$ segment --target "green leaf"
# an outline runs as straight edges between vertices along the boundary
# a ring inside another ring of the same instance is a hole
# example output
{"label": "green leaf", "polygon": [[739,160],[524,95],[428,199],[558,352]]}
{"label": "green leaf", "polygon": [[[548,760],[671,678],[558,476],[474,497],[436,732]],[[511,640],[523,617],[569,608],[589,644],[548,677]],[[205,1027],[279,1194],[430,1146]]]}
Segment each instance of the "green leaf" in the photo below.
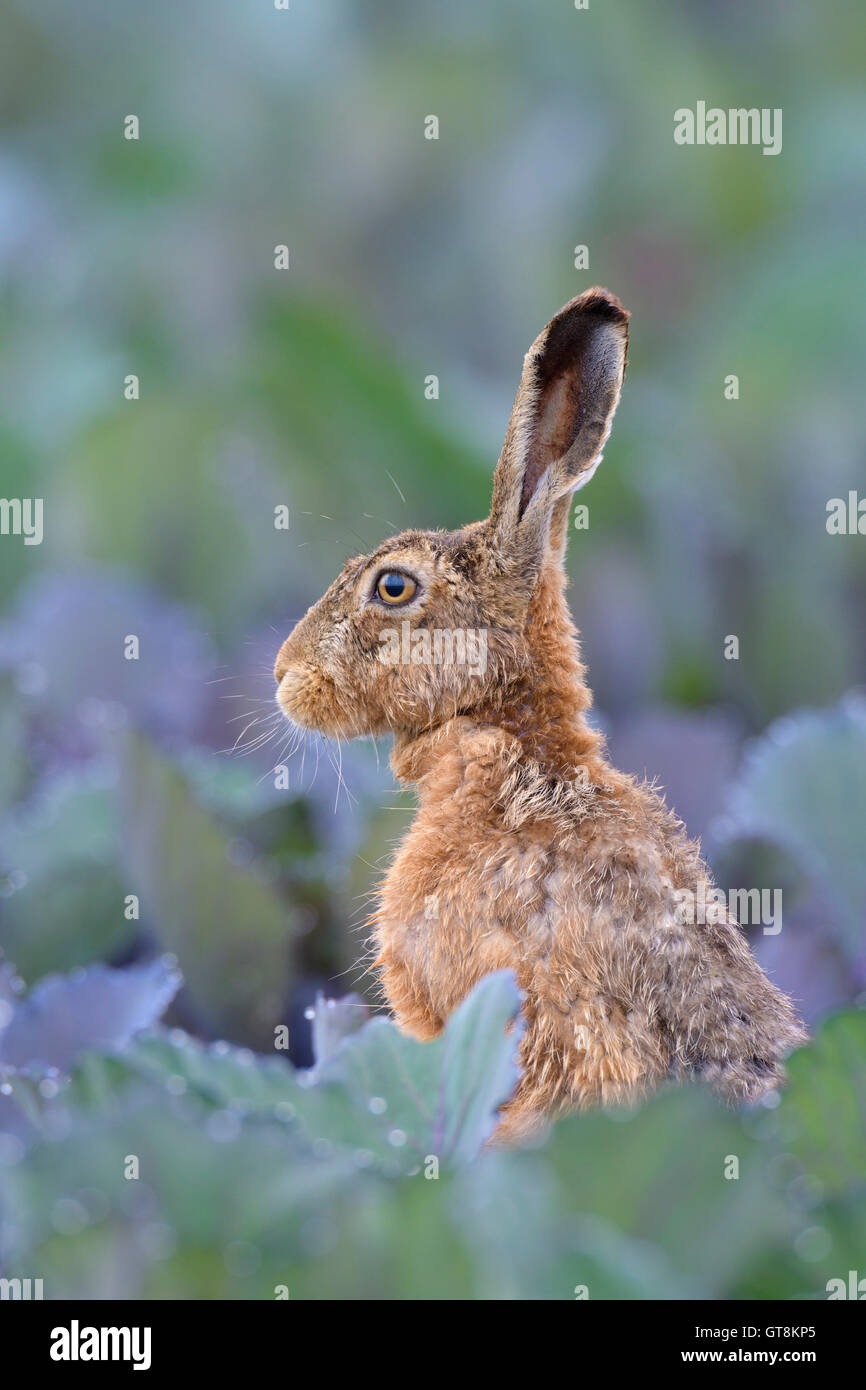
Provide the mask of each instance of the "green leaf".
{"label": "green leaf", "polygon": [[866,1197],[866,1010],[841,1012],[826,1021],[809,1046],[797,1050],[788,1062],[789,1082],[774,1117],[781,1147],[794,1157],[805,1185],[805,1196],[841,1196],[858,1186]]}
{"label": "green leaf", "polygon": [[94,959],[113,956],[128,946],[136,926],[124,916],[125,887],[117,872],[117,826],[112,794],[105,787],[106,768],[100,763],[47,779],[40,788],[36,815],[11,810],[2,826],[2,857],[0,863],[5,880],[3,923],[3,944],[25,978],[33,981],[53,971],[66,971],[90,964]]}
{"label": "green leaf", "polygon": [[425,1044],[401,1034],[393,1023],[383,1018],[373,1019],[340,1048],[317,1074],[319,1086],[343,1085],[359,1108],[379,1118],[382,1134],[393,1147],[406,1147],[419,1163],[430,1155],[450,1164],[466,1163],[477,1155],[495,1127],[497,1110],[511,1096],[518,1078],[516,1056],[520,1035],[519,1012],[520,994],[511,971],[501,971],[484,978],[451,1016],[441,1036]]}
{"label": "green leaf", "polygon": [[[268,479],[244,480],[248,507],[238,505],[238,471],[224,460],[232,426],[232,408],[224,395],[203,400],[193,392],[176,394],[152,384],[142,400],[91,418],[67,454],[56,480],[56,505],[64,517],[63,531],[45,540],[57,565],[81,567],[82,562],[122,566],[173,600],[201,605],[209,614],[209,632],[224,632],[249,619],[249,606],[275,578],[280,555],[279,536],[273,529],[273,489]],[[126,467],[117,468],[119,457],[126,459]]]}
{"label": "green leaf", "polygon": [[[395,360],[387,345],[372,342],[370,326],[314,303],[275,302],[271,296],[263,313],[248,392],[265,403],[277,439],[291,440],[291,452],[285,455],[285,477],[300,512],[304,539],[338,538],[349,547],[371,548],[385,536],[410,524],[459,526],[488,510],[492,465],[442,424],[442,407],[424,400],[422,368],[413,373]],[[351,499],[348,511],[340,499]]]}
{"label": "green leaf", "polygon": [[144,1036],[98,1076],[99,1058],[87,1060],[92,1073],[74,1078],[80,1099],[87,1093],[102,1098],[126,1087],[132,1075],[165,1086],[173,1096],[191,1091],[212,1105],[248,1119],[296,1122],[314,1145],[329,1151],[338,1146],[362,1152],[366,1161],[391,1173],[414,1172],[430,1157],[452,1166],[474,1160],[495,1127],[498,1107],[512,1094],[517,1078],[516,1055],[520,996],[510,971],[486,977],[453,1015],[441,1037],[425,1044],[405,1036],[386,1018],[375,1018],[341,1041],[313,1072],[296,1072],[279,1057],[265,1057],[221,1042],[206,1047],[177,1030]]}
{"label": "green leaf", "polygon": [[[661,1093],[637,1109],[579,1114],[557,1124],[547,1144],[520,1152],[489,1149],[455,1173],[420,1171],[388,1182],[374,1157],[407,1153],[387,1145],[387,1129],[398,1115],[422,1129],[447,1065],[463,1098],[478,1080],[486,1087],[485,1051],[498,1073],[499,1040],[518,1000],[508,975],[483,981],[453,1038],[386,1048],[376,1020],[342,1042],[327,1067],[344,1066],[347,1079],[312,1085],[284,1062],[220,1044],[204,1047],[174,1030],[138,1037],[121,1055],[81,1059],[70,1086],[41,1107],[27,1161],[0,1165],[0,1199],[13,1217],[0,1230],[5,1264],[45,1269],[52,1295],[107,1296],[118,1249],[124,1250],[128,1296],[271,1297],[277,1283],[289,1285],[292,1297],[575,1299],[585,1285],[590,1299],[825,1298],[827,1281],[856,1267],[863,1238],[862,1160],[849,1140],[863,1120],[847,1105],[829,1107],[824,1124],[846,1130],[843,1170],[812,1168],[808,1192],[797,1178],[808,1155],[826,1153],[826,1133],[808,1123],[793,1132],[785,1112],[798,1116],[831,1076],[862,1098],[863,1016],[845,1014],[793,1058],[791,1089],[779,1109],[732,1113],[694,1086]],[[138,1158],[147,1201],[123,1177],[129,1155]],[[389,1101],[378,1114],[363,1104],[374,1084]],[[739,1160],[739,1176],[728,1175],[731,1156]]]}
{"label": "green leaf", "polygon": [[155,1024],[182,983],[173,961],[160,959],[115,971],[99,964],[69,976],[49,976],[39,982],[23,1000],[13,1007],[11,1019],[0,1035],[0,1066],[17,1069],[34,1066],[68,1070],[80,1054],[90,1049],[119,1050],[138,1032]]}
{"label": "green leaf", "polygon": [[354,994],[337,999],[326,998],[319,992],[312,1014],[313,1053],[317,1067],[321,1067],[330,1060],[346,1040],[361,1028],[369,1016],[369,1009],[360,996]]}
{"label": "green leaf", "polygon": [[236,860],[233,838],[210,813],[197,805],[182,774],[141,737],[130,737],[121,754],[121,817],[124,853],[144,919],[156,928],[164,945],[177,956],[195,1003],[205,1012],[214,1027],[252,1045],[265,1046],[273,1043],[273,1029],[282,1017],[290,973],[292,922],[289,908],[255,866]]}
{"label": "green leaf", "polygon": [[740,1115],[725,1109],[713,1096],[696,1086],[667,1089],[636,1108],[589,1112],[568,1118],[555,1127],[548,1156],[559,1181],[558,1213],[562,1221],[590,1216],[608,1223],[623,1236],[650,1246],[670,1271],[691,1282],[691,1297],[719,1297],[749,1266],[757,1250],[786,1240],[788,1225],[783,1201],[768,1189],[765,1154]]}
{"label": "green leaf", "polygon": [[852,696],[828,711],[806,711],[774,723],[754,748],[730,794],[727,819],[722,828],[725,837],[766,839],[788,851],[817,883],[836,916],[841,934],[852,958],[863,954],[866,913],[866,856],[863,852],[863,827],[866,822],[866,700],[859,696]]}
{"label": "green leaf", "polygon": [[21,698],[7,675],[0,678],[0,745],[6,750],[0,768],[0,814],[6,814],[10,806],[21,793],[26,780],[28,759],[25,751],[26,721]]}

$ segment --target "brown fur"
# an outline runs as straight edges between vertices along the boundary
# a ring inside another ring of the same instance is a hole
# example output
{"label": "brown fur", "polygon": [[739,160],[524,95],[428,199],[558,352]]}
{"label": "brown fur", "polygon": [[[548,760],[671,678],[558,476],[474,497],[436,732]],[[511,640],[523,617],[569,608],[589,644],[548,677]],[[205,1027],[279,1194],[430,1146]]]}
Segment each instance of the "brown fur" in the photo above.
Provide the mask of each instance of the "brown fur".
{"label": "brown fur", "polygon": [[[295,723],[339,737],[393,732],[392,768],[399,780],[417,787],[418,813],[383,883],[372,926],[382,989],[400,1027],[419,1038],[431,1039],[478,980],[490,971],[512,968],[524,993],[521,1084],[500,1125],[499,1138],[518,1138],[558,1108],[633,1099],[668,1076],[703,1075],[730,1099],[755,1099],[780,1081],[783,1054],[806,1037],[789,1000],[773,987],[756,963],[736,921],[685,925],[676,917],[676,892],[712,882],[695,845],[655,791],[610,767],[601,738],[585,719],[591,701],[565,596],[564,552],[571,493],[591,476],[610,428],[625,369],[628,315],[614,296],[597,288],[570,302],[530,348],[495,477],[491,516],[454,533],[412,531],[390,539],[372,555],[351,560],[282,646],[275,665],[279,704]],[[456,664],[385,665],[379,658],[381,629],[422,628],[487,630],[488,667],[482,676]],[[405,606],[387,607],[375,594],[376,577],[390,568],[413,576],[419,589]]]}

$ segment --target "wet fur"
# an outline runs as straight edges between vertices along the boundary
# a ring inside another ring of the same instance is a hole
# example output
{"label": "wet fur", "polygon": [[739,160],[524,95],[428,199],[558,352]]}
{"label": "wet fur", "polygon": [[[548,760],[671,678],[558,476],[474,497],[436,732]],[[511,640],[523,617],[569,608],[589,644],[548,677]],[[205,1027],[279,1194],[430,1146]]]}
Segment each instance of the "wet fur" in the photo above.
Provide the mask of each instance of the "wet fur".
{"label": "wet fur", "polygon": [[[283,645],[277,659],[278,701],[299,725],[339,736],[392,732],[394,775],[417,789],[417,814],[384,880],[371,926],[382,989],[400,1027],[418,1038],[431,1039],[478,980],[491,971],[513,968],[524,993],[521,1083],[500,1124],[499,1139],[518,1139],[558,1109],[633,1099],[669,1076],[700,1075],[731,1100],[753,1100],[780,1083],[784,1053],[806,1038],[792,1006],[760,970],[736,921],[685,925],[677,919],[677,891],[712,884],[697,848],[654,790],[614,769],[586,715],[591,701],[565,596],[564,552],[571,495],[596,469],[619,396],[625,367],[628,316],[613,295],[596,289],[565,306],[530,348],[496,473],[491,516],[454,533],[412,531],[391,539],[370,556],[352,559]],[[381,631],[407,620],[416,628],[487,629],[488,665],[482,677],[456,665],[385,666],[379,659]],[[409,572],[420,588],[410,604],[390,609],[375,598],[374,579],[387,567]]]}

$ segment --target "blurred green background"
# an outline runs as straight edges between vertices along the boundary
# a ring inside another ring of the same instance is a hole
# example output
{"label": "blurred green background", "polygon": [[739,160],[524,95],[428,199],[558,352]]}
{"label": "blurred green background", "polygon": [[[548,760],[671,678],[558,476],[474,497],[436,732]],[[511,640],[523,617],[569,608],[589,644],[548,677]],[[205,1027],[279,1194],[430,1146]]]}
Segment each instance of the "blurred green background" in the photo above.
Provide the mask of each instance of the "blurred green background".
{"label": "blurred green background", "polygon": [[[863,484],[866,265],[863,260],[866,15],[843,1],[617,3],[410,4],[201,0],[0,2],[0,229],[3,496],[44,498],[44,544],[0,538],[0,943],[24,983],[100,961],[121,967],[169,950],[186,977],[168,1020],[199,1037],[266,1049],[286,1021],[295,1064],[312,1062],[308,1012],[317,992],[374,994],[361,966],[368,896],[411,807],[391,786],[385,745],[335,748],[312,740],[289,763],[289,790],[274,784],[286,732],[273,715],[272,661],[280,641],[349,555],[408,525],[450,527],[483,515],[524,351],[559,304],[596,282],[612,288],[633,312],[629,376],[603,466],[584,495],[591,521],[570,542],[571,597],[602,725],[619,766],[659,781],[727,886],[784,887],[784,930],[750,933],[759,959],[813,1022],[864,999],[865,789],[866,540],[826,533],[827,501]],[[696,104],[783,108],[783,152],[674,145],[673,112]],[[123,659],[127,634],[140,637],[140,660]],[[209,1264],[198,1287],[226,1292]],[[289,270],[274,269],[275,246],[289,246]],[[274,529],[274,507],[289,507],[289,530]],[[127,115],[139,117],[140,139],[123,139]],[[127,375],[140,378],[140,399],[124,398]],[[439,117],[439,140],[423,138],[428,115]],[[739,637],[739,660],[724,659],[727,636]],[[574,269],[576,246],[588,246],[589,269]],[[739,377],[739,400],[724,398],[728,375]]]}

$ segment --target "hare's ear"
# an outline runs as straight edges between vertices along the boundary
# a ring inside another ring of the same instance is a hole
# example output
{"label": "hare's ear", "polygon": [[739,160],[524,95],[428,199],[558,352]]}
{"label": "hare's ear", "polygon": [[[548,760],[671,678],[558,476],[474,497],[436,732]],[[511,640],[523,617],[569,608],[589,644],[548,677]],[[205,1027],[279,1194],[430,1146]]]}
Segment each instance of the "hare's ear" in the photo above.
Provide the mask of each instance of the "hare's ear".
{"label": "hare's ear", "polygon": [[554,503],[589,480],[597,465],[618,403],[625,367],[628,338],[628,313],[614,295],[597,287],[570,301],[547,325],[528,352],[495,477],[490,521],[497,545],[504,550],[516,543],[520,549],[539,554],[545,545]]}

